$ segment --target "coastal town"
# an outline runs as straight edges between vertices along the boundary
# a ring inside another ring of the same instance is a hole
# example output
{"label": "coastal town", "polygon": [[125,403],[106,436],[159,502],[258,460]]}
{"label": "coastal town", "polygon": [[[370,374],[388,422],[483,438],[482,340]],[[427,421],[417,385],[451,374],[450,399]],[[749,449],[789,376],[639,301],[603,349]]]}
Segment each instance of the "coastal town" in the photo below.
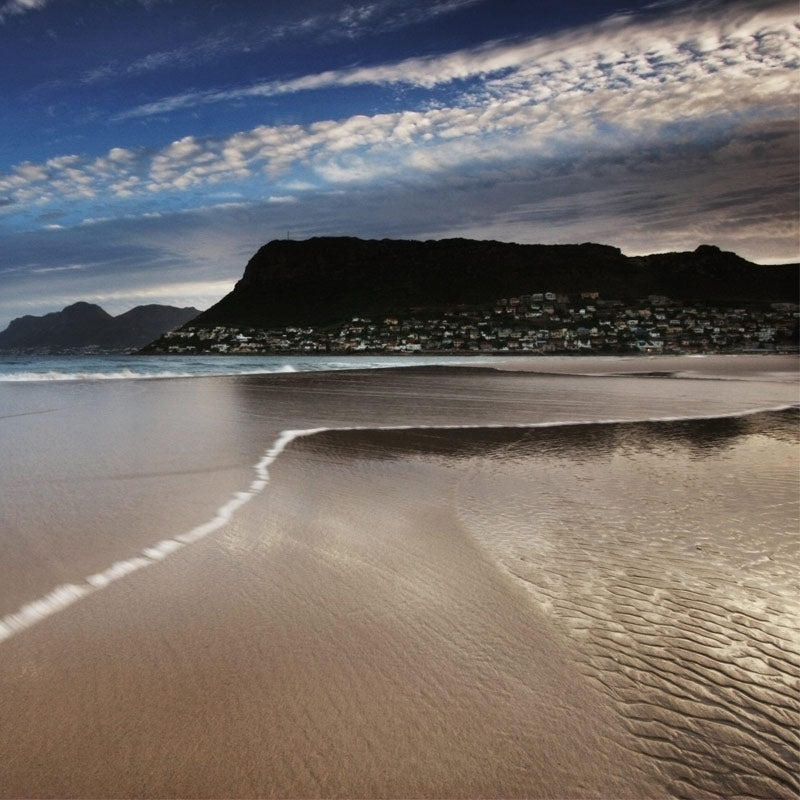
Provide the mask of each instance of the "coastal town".
{"label": "coastal town", "polygon": [[266,329],[234,326],[196,327],[190,323],[163,336],[145,350],[150,353],[176,354],[377,353],[518,353],[522,354],[595,353],[601,354],[630,353],[798,352],[799,304],[785,302],[743,307],[723,307],[717,304],[685,303],[654,295],[632,303],[605,299],[595,292],[568,295],[545,291],[500,299],[490,305],[430,310],[417,309],[401,315],[372,318],[356,316],[338,324],[316,327],[292,326]]}

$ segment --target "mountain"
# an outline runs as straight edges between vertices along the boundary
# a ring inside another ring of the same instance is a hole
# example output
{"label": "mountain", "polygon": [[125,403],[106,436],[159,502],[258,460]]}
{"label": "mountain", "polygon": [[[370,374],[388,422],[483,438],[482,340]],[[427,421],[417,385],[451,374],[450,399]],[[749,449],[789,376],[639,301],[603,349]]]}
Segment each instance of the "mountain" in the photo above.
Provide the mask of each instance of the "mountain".
{"label": "mountain", "polygon": [[78,302],[59,311],[40,316],[27,315],[13,320],[5,331],[0,332],[0,351],[32,351],[40,353],[59,353],[76,350],[125,351],[139,348],[168,331],[186,323],[199,314],[198,309],[156,305],[139,306],[114,318],[98,305],[82,302]]}
{"label": "mountain", "polygon": [[191,322],[194,327],[232,326],[268,328],[289,325],[325,325],[357,315],[366,317],[453,306],[491,303],[499,298],[541,291],[572,293],[596,290],[603,297],[625,300],[657,294],[683,300],[738,304],[756,301],[798,301],[798,265],[760,266],[711,245],[702,245],[693,251],[626,258],[618,248],[598,244],[560,245],[530,245],[461,239],[432,241],[374,240],[339,237],[301,241],[275,240],[260,248],[247,265],[243,276],[230,293]]}
{"label": "mountain", "polygon": [[179,307],[151,304],[136,307],[114,318],[113,324],[106,332],[106,348],[121,349],[130,349],[137,348],[168,331],[179,327],[196,317],[201,312],[193,307]]}

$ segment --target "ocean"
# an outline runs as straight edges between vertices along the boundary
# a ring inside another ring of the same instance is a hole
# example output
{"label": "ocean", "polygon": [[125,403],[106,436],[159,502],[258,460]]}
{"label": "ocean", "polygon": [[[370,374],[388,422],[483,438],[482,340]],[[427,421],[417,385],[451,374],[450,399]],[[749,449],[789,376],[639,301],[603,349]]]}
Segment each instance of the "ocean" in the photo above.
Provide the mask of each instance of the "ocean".
{"label": "ocean", "polygon": [[792,356],[733,356],[628,358],[116,357],[0,357],[0,564],[1,796],[693,796],[797,797],[797,682],[800,677],[798,498],[798,363]]}

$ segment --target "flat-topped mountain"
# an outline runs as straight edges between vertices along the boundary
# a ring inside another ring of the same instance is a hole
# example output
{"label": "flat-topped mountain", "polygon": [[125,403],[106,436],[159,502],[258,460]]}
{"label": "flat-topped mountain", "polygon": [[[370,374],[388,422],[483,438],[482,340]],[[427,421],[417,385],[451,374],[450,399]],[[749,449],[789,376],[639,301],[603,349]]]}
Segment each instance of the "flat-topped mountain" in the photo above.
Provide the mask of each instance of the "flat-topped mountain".
{"label": "flat-topped mountain", "polygon": [[139,306],[115,317],[109,314],[98,305],[82,302],[78,302],[59,311],[40,316],[27,315],[13,320],[5,331],[0,332],[0,351],[31,351],[43,353],[59,353],[67,351],[95,349],[102,351],[117,351],[122,352],[139,348],[168,331],[185,324],[200,313],[195,307],[181,308],[162,305],[149,305]]}
{"label": "flat-topped mountain", "polygon": [[540,291],[572,293],[597,290],[605,298],[630,299],[656,294],[684,300],[724,302],[796,301],[798,296],[798,265],[760,266],[706,244],[691,252],[669,253],[627,258],[618,248],[591,243],[576,245],[530,245],[461,239],[430,241],[392,240],[364,240],[348,237],[325,237],[303,241],[275,240],[262,247],[247,264],[243,277],[229,294],[191,322],[194,327],[232,326],[265,328],[287,325],[321,325],[359,315],[368,316],[493,302],[499,298]]}

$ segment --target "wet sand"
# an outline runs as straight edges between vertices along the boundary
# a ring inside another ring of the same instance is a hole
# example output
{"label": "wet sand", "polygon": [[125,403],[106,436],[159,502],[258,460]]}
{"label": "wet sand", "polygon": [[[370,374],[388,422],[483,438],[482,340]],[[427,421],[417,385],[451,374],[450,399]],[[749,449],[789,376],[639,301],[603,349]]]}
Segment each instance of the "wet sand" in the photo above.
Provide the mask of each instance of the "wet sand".
{"label": "wet sand", "polygon": [[89,598],[67,616],[51,618],[4,645],[4,659],[17,668],[3,671],[4,719],[18,720],[13,729],[3,724],[3,792],[6,796],[357,797],[634,797],[662,795],[652,766],[628,748],[619,718],[580,672],[571,648],[515,584],[477,547],[460,523],[452,503],[453,476],[400,460],[381,470],[371,459],[337,465],[336,453],[317,459],[299,447],[275,466],[269,495],[252,504],[219,536]]}
{"label": "wet sand", "polygon": [[[713,421],[509,428],[330,431],[295,439],[269,467],[269,485],[212,534],[48,617],[0,644],[0,794],[4,797],[796,797],[800,634],[798,630],[797,417],[787,412]],[[381,398],[393,379],[371,384]]]}

